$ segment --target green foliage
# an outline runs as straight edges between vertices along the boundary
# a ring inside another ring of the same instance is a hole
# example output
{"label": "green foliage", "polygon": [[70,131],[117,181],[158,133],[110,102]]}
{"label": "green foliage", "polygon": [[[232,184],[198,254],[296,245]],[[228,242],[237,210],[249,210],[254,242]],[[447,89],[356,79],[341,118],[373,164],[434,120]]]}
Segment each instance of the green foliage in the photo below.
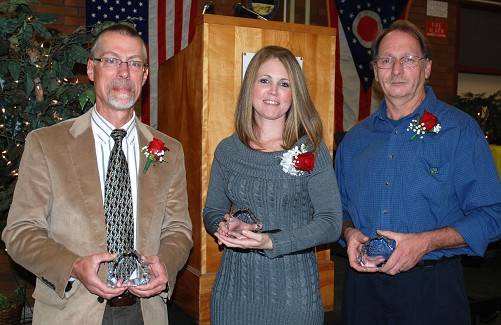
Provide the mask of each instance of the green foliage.
{"label": "green foliage", "polygon": [[5,295],[0,293],[0,311],[3,310],[7,309],[13,306],[24,303],[25,295],[25,288],[21,287],[17,287],[13,293],[9,295]]}
{"label": "green foliage", "polygon": [[51,125],[63,120],[81,115],[95,103],[95,97],[91,84],[77,80],[80,75],[85,74],[85,66],[89,53],[88,48],[94,38],[93,33],[82,27],[67,36],[45,26],[56,21],[53,16],[34,13],[28,5],[33,1],[21,0],[8,0],[0,3],[0,231],[9,206],[26,135],[33,129]]}
{"label": "green foliage", "polygon": [[457,107],[475,118],[486,135],[487,141],[491,144],[501,145],[501,89],[499,91],[487,97],[484,93],[480,94],[476,94],[468,93],[463,96],[457,96],[453,105]]}

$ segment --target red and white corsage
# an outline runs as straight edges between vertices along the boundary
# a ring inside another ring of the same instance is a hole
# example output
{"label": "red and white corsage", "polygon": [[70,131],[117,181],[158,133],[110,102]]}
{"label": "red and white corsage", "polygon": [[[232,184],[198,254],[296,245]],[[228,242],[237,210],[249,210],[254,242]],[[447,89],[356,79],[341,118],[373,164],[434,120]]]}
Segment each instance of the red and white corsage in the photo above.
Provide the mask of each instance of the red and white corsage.
{"label": "red and white corsage", "polygon": [[280,164],[284,172],[294,176],[300,176],[310,172],[313,170],[315,163],[315,156],[313,152],[309,150],[307,145],[301,143],[300,147],[296,146],[283,154]]}
{"label": "red and white corsage", "polygon": [[142,151],[147,159],[144,167],[143,172],[146,173],[152,163],[157,162],[163,162],[164,160],[165,151],[169,151],[162,140],[155,138],[148,144],[148,146],[143,146]]}

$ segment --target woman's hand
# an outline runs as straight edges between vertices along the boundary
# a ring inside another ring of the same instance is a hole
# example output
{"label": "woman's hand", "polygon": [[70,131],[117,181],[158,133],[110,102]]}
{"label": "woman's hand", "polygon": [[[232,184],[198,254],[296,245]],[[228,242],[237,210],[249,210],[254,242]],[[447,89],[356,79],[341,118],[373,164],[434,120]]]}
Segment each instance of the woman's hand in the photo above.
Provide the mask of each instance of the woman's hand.
{"label": "woman's hand", "polygon": [[[220,245],[224,245],[228,247],[238,248],[245,249],[272,249],[273,245],[272,241],[269,235],[265,234],[258,233],[248,230],[242,230],[238,237],[232,236],[226,236],[218,232],[214,233],[217,238]],[[250,226],[255,226],[254,224]]]}
{"label": "woman's hand", "polygon": [[244,230],[252,232],[254,231],[258,231],[262,229],[262,224],[249,224],[244,222],[237,218],[233,217],[229,214],[225,214],[224,221],[220,222],[216,234],[226,237],[243,238],[247,237],[242,234]]}

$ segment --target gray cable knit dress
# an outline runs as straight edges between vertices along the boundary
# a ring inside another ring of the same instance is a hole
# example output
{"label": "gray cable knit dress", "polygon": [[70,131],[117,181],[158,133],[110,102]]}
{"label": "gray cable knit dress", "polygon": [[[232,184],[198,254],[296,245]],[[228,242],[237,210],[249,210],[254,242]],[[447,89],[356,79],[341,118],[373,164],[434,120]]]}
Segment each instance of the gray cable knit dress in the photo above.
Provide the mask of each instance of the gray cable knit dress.
{"label": "gray cable knit dress", "polygon": [[[324,313],[319,288],[316,259],[312,247],[335,241],[339,238],[341,227],[341,205],[331,158],[324,142],[316,154],[314,170],[309,174],[294,176],[283,171],[280,163],[283,152],[261,152],[250,149],[241,142],[236,134],[219,143],[215,153],[204,214],[204,224],[209,234],[214,234],[225,213],[233,206],[238,209],[249,208],[264,224],[263,230],[280,229],[278,233],[270,234],[273,244],[273,250],[258,251],[225,248],[222,260],[212,292],[211,309],[211,325],[252,325],[281,324],[294,325],[323,324]],[[298,145],[305,141],[304,137],[298,141]]]}

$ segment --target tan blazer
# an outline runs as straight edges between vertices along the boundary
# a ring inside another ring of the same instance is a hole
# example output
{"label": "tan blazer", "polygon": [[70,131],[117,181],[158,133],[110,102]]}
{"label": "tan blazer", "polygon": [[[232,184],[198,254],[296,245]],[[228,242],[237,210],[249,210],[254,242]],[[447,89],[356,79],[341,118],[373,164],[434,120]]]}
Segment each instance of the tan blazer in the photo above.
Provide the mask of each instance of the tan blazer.
{"label": "tan blazer", "polygon": [[[35,302],[33,324],[101,324],[105,306],[78,281],[74,283],[72,289],[65,293],[73,262],[77,257],[106,252],[104,212],[93,136],[89,111],[80,117],[31,132],[27,137],[16,188],[6,227],[2,235],[9,254],[13,259],[38,277],[34,294]],[[155,137],[163,140],[169,149],[165,155],[165,162],[151,166],[145,175],[143,169],[146,159],[141,153],[138,181],[137,249],[143,255],[158,255],[167,268],[170,290],[164,296],[171,296],[177,273],[185,263],[192,245],[191,231],[192,227],[188,212],[184,156],[181,143],[146,125],[137,120],[137,126],[140,149]],[[140,300],[145,324],[167,324],[167,309],[160,296]],[[107,267],[101,267],[98,274],[104,280]]]}

